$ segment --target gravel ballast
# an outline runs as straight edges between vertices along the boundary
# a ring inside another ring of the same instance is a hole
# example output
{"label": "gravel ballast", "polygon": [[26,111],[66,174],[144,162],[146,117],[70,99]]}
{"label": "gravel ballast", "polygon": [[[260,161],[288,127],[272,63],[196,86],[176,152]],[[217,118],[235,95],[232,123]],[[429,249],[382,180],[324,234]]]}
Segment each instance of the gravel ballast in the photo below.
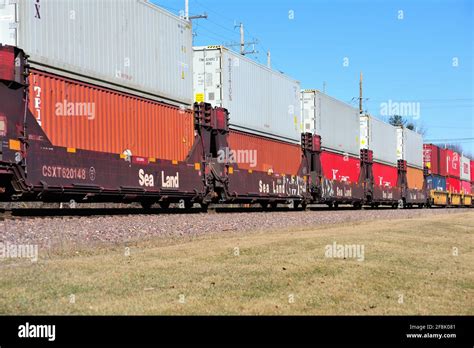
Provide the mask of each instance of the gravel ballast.
{"label": "gravel ballast", "polygon": [[163,237],[172,239],[186,238],[219,232],[234,233],[254,231],[258,232],[299,227],[306,228],[333,224],[381,219],[406,219],[418,217],[426,217],[442,214],[452,214],[473,211],[468,209],[409,209],[405,210],[387,209],[378,210],[322,210],[275,212],[227,213],[207,214],[203,213],[193,214],[172,214],[108,216],[78,217],[58,217],[10,219],[0,222],[0,242],[15,244],[36,244],[40,249],[45,248],[50,250],[59,249],[66,246],[71,247],[84,247],[98,245],[114,245],[132,242],[136,242],[158,237]]}

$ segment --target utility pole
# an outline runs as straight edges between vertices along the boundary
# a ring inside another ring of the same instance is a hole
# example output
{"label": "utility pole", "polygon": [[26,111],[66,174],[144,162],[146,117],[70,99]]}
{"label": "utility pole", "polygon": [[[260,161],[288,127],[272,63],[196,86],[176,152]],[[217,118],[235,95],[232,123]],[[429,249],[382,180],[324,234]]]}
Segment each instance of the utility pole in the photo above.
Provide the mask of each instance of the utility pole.
{"label": "utility pole", "polygon": [[244,28],[243,23],[240,23],[240,51],[241,55],[245,55],[245,45],[244,32]]}
{"label": "utility pole", "polygon": [[362,102],[363,94],[363,75],[361,71],[360,73],[360,80],[359,97],[359,111],[361,116],[363,112],[363,106]]}
{"label": "utility pole", "polygon": [[269,51],[267,51],[267,67],[271,69],[271,52]]}
{"label": "utility pole", "polygon": [[189,13],[189,0],[185,0],[185,4],[184,19],[190,21],[194,19],[207,19],[208,17],[207,13],[205,13],[201,15],[191,16],[190,18]]}
{"label": "utility pole", "polygon": [[238,44],[228,44],[227,46],[231,47],[234,46],[240,46],[240,54],[243,55],[252,54],[256,54],[259,52],[254,49],[254,48],[250,51],[246,51],[245,46],[258,44],[258,41],[246,42],[245,41],[244,32],[245,32],[243,23],[238,24],[240,25],[235,25],[234,28],[239,28],[240,30],[240,43]]}

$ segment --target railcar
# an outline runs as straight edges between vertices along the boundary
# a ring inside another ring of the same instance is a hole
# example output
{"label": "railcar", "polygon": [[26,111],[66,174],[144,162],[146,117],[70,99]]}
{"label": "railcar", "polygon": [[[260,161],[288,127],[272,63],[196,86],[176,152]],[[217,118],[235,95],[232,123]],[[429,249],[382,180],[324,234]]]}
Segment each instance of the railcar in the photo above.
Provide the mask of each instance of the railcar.
{"label": "railcar", "polygon": [[[472,206],[472,196],[466,192],[456,192],[427,185],[430,174],[428,166],[424,169],[421,187],[414,188],[409,183],[407,160],[397,159],[394,176],[395,185],[380,185],[373,153],[371,149],[361,149],[358,158],[352,155],[349,162],[322,148],[325,138],[313,132],[302,132],[300,146],[252,135],[239,134],[229,129],[232,111],[202,102],[194,104],[191,110],[47,72],[29,66],[28,58],[22,50],[12,46],[0,46],[0,201],[81,202],[140,202],[145,209],[156,203],[165,208],[171,203],[182,201],[188,208],[197,202],[205,209],[210,203],[235,204],[248,204],[257,203],[264,207],[291,204],[295,207],[305,207],[309,204],[326,204],[335,208],[340,204],[350,204],[355,207],[388,205],[395,207],[430,206]],[[260,152],[265,159],[254,166],[236,161],[227,155],[234,150],[245,150],[245,143],[251,149],[260,145]],[[347,170],[358,174],[351,180],[342,180],[329,174],[326,166],[333,161],[343,160]],[[98,106],[92,122],[88,118],[87,105],[74,105],[75,94],[80,95],[81,102]],[[74,104],[60,103],[61,98]],[[270,146],[274,149],[264,155]],[[274,156],[281,151],[282,157]]]}

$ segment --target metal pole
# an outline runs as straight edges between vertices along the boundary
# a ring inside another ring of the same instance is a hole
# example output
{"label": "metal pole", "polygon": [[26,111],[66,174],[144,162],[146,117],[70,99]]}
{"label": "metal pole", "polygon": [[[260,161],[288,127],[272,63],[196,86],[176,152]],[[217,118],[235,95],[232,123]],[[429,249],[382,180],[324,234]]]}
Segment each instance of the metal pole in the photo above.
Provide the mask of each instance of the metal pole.
{"label": "metal pole", "polygon": [[363,86],[362,88],[363,80],[363,75],[361,71],[360,76],[360,88],[359,105],[359,111],[362,116],[363,110],[362,100],[363,96]]}
{"label": "metal pole", "polygon": [[271,53],[269,50],[267,53],[267,67],[270,68],[271,68]]}
{"label": "metal pole", "polygon": [[185,19],[188,20],[189,20],[189,0],[185,0]]}
{"label": "metal pole", "polygon": [[244,28],[243,23],[240,23],[240,45],[241,49],[240,51],[241,55],[245,55],[245,49],[244,32]]}

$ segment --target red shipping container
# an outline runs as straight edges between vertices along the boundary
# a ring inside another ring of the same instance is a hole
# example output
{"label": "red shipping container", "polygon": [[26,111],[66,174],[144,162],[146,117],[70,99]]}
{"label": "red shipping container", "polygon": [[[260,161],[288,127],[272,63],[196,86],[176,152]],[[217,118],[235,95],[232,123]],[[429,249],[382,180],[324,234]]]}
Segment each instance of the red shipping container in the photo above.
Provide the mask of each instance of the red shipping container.
{"label": "red shipping container", "polygon": [[443,176],[447,176],[448,171],[447,158],[446,159],[447,154],[447,150],[445,149],[439,148],[439,175]]}
{"label": "red shipping container", "polygon": [[248,170],[261,171],[267,172],[272,171],[277,174],[283,174],[296,175],[300,167],[302,156],[302,151],[300,145],[292,144],[255,135],[231,130],[228,139],[229,147],[229,151],[232,150],[236,161],[239,168]]}
{"label": "red shipping container", "polygon": [[438,146],[431,144],[423,144],[423,165],[429,169],[429,173],[432,174],[439,175],[439,169],[440,171],[439,164],[440,154],[440,150]]}
{"label": "red shipping container", "polygon": [[464,194],[471,194],[472,190],[471,189],[471,183],[468,181],[461,181],[461,189]]}
{"label": "red shipping container", "polygon": [[398,171],[397,167],[395,167],[379,163],[374,162],[372,167],[373,171],[374,185],[381,187],[396,187],[397,185]]}
{"label": "red shipping container", "polygon": [[460,176],[460,156],[457,152],[447,149],[446,150],[446,155],[447,171],[447,175],[452,177],[459,178]]}
{"label": "red shipping container", "polygon": [[16,78],[14,78],[14,73],[15,69],[14,68],[15,64],[14,62],[15,58],[14,49],[13,47],[3,47],[0,51],[0,80],[11,81],[12,81]]}
{"label": "red shipping container", "polygon": [[470,170],[471,182],[474,182],[474,160],[470,160]]}
{"label": "red shipping container", "polygon": [[446,179],[446,188],[448,192],[457,193],[461,193],[461,180],[457,178],[449,177],[447,178]]}
{"label": "red shipping container", "polygon": [[53,145],[72,148],[120,154],[129,149],[133,156],[172,160],[185,160],[194,142],[194,129],[192,112],[176,107],[70,79],[31,69],[29,93],[29,108]]}
{"label": "red shipping container", "polygon": [[333,180],[351,183],[357,183],[359,178],[360,172],[360,159],[356,157],[349,156],[326,151],[321,151],[321,161],[322,169],[324,177],[330,180]]}

